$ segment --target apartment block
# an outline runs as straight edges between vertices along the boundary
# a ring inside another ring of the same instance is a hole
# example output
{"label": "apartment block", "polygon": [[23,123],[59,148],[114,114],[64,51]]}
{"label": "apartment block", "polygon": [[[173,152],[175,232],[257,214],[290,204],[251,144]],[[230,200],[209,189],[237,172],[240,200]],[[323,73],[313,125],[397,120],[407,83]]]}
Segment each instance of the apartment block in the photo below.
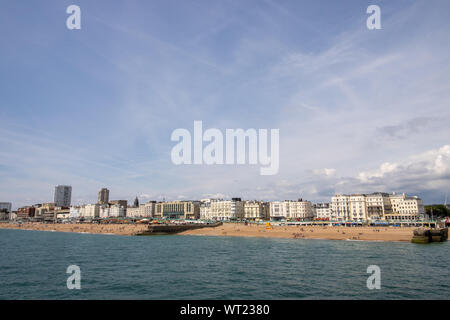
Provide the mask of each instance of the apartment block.
{"label": "apartment block", "polygon": [[154,216],[159,217],[171,218],[190,219],[200,219],[200,202],[196,201],[172,201],[170,202],[159,202],[155,204]]}
{"label": "apartment block", "polygon": [[245,201],[244,204],[244,218],[248,220],[269,220],[270,218],[270,205],[268,202],[260,201],[252,200],[254,201]]}
{"label": "apartment block", "polygon": [[209,207],[208,214],[209,218],[207,219],[226,221],[242,219],[244,218],[245,211],[244,210],[244,202],[239,198],[233,198],[230,200],[221,200],[211,201]]}
{"label": "apartment block", "polygon": [[332,212],[331,208],[330,203],[318,203],[313,205],[313,212],[314,218],[316,218],[318,220],[332,220]]}
{"label": "apartment block", "polygon": [[274,220],[290,220],[305,221],[312,220],[314,216],[311,201],[303,201],[302,199],[298,199],[298,201],[289,200],[270,202],[270,218]]}

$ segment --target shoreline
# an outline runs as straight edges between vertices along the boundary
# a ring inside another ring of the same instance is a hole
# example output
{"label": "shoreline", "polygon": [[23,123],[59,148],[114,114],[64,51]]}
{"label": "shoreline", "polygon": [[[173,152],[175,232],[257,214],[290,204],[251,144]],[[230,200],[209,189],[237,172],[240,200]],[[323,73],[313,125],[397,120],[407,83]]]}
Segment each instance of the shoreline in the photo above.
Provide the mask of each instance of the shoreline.
{"label": "shoreline", "polygon": [[13,223],[0,223],[0,229],[6,229],[25,230],[36,231],[59,232],[65,232],[85,234],[101,234],[114,235],[133,236],[147,229],[147,225],[139,224],[91,224],[87,223],[69,224],[46,224],[33,222],[21,223],[23,224]]}
{"label": "shoreline", "polygon": [[215,228],[207,228],[195,230],[190,230],[179,233],[181,235],[212,236],[249,237],[291,239],[305,239],[328,240],[365,241],[394,242],[410,242],[413,236],[413,231],[417,227],[345,227],[341,226],[337,227],[325,226],[273,226],[269,230],[263,225],[250,224],[248,225],[232,223],[226,223]]}
{"label": "shoreline", "polygon": [[[342,240],[353,241],[403,242],[410,242],[413,236],[413,231],[417,227],[350,227],[310,226],[273,226],[269,230],[263,225],[236,223],[226,223],[216,227],[208,227],[180,232],[176,235],[215,236],[271,238],[290,239]],[[81,224],[46,224],[29,222],[20,224],[14,223],[0,223],[0,229],[10,229],[40,231],[99,234],[134,236],[147,230],[149,225],[143,224],[91,224],[87,223]]]}

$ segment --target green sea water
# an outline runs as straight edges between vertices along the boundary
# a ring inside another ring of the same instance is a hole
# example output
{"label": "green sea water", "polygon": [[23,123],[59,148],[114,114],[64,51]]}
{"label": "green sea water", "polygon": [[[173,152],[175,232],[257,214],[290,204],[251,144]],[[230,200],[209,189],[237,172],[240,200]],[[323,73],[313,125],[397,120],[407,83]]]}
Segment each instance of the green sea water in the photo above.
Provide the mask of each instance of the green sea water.
{"label": "green sea water", "polygon": [[[424,245],[396,242],[376,242],[288,239],[242,238],[234,237],[164,236],[138,237],[16,230],[0,230],[0,299],[448,299],[450,295],[450,242]],[[78,265],[81,271],[81,290],[68,290],[66,283],[69,276],[66,272],[68,265]],[[369,290],[366,285],[368,265],[378,265],[381,271],[381,289]]]}

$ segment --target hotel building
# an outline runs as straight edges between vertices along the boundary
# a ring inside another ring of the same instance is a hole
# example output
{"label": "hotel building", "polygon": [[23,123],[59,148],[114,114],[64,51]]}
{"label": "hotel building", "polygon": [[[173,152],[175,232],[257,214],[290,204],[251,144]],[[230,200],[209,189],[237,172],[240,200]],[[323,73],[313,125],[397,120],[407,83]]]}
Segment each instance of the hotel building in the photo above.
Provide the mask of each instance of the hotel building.
{"label": "hotel building", "polygon": [[350,196],[341,194],[335,194],[331,199],[331,213],[332,215],[330,220],[337,221],[345,221],[350,219]]}
{"label": "hotel building", "polygon": [[393,221],[414,221],[425,218],[425,210],[423,200],[416,196],[408,196],[404,193],[400,195],[394,194],[389,196],[392,207],[392,213],[386,214],[385,219]]}
{"label": "hotel building", "polygon": [[330,203],[318,203],[313,205],[313,210],[314,218],[321,220],[331,220],[332,216]]}
{"label": "hotel building", "polygon": [[305,221],[312,220],[314,216],[311,201],[303,201],[301,198],[297,201],[288,200],[282,201],[276,201],[270,203],[270,218],[274,220],[296,220]]}
{"label": "hotel building", "polygon": [[81,215],[82,207],[80,206],[71,206],[69,210],[69,218],[74,219],[79,218]]}
{"label": "hotel building", "polygon": [[266,202],[253,200],[254,201],[245,201],[244,204],[244,218],[248,220],[269,220],[270,218],[270,204]]}
{"label": "hotel building", "polygon": [[97,218],[100,216],[100,205],[98,204],[88,204],[86,205],[81,207],[80,216],[81,217],[92,219]]}
{"label": "hotel building", "polygon": [[391,214],[392,212],[392,206],[388,192],[386,193],[376,192],[378,193],[367,194],[366,197],[367,212],[368,220],[375,221],[384,219],[386,215]]}
{"label": "hotel building", "polygon": [[170,202],[159,202],[155,204],[154,216],[159,217],[171,218],[190,219],[200,219],[200,202],[196,201],[172,201]]}
{"label": "hotel building", "polygon": [[127,217],[137,217],[135,218],[142,217],[152,217],[155,215],[156,205],[156,201],[149,201],[148,203],[142,204],[137,207],[131,207],[127,208],[127,214],[126,212]]}
{"label": "hotel building", "polygon": [[417,220],[424,217],[425,213],[423,202],[419,197],[408,197],[404,194],[400,195],[377,192],[370,194],[360,194],[346,195],[338,194],[332,197],[331,202],[331,220],[336,221],[355,221],[360,222],[365,221],[388,220]]}
{"label": "hotel building", "polygon": [[356,222],[362,222],[367,220],[368,219],[366,199],[366,195],[364,194],[354,194],[349,196],[349,215],[347,220],[350,220]]}
{"label": "hotel building", "polygon": [[239,198],[233,198],[230,200],[210,200],[209,204],[205,203],[202,210],[203,212],[204,219],[226,221],[242,219],[244,218],[245,211],[244,210],[244,202]]}

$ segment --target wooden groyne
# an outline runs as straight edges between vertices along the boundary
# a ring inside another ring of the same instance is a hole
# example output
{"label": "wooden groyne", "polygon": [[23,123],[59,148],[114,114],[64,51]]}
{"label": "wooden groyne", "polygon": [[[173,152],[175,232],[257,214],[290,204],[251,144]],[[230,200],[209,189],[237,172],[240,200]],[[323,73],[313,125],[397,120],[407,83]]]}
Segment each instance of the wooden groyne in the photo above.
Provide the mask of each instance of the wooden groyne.
{"label": "wooden groyne", "polygon": [[412,243],[423,243],[440,242],[447,241],[448,239],[448,228],[438,228],[436,229],[417,229],[413,231],[413,237],[411,240]]}
{"label": "wooden groyne", "polygon": [[205,223],[179,224],[153,224],[149,225],[147,230],[136,235],[155,235],[172,234],[179,233],[184,231],[203,228],[207,228],[216,227],[222,225],[222,222],[218,222],[209,224]]}

